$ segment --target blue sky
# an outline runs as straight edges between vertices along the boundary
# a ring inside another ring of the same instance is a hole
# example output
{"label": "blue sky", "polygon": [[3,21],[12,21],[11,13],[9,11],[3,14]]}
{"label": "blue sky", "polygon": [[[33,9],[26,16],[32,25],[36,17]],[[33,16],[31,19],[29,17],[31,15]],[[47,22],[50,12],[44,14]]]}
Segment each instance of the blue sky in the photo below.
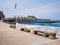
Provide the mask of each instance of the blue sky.
{"label": "blue sky", "polygon": [[[60,20],[60,0],[0,0],[0,11],[1,9],[4,13],[6,17],[20,16],[25,16],[32,15],[37,17],[38,18],[50,19],[55,20]],[[15,7],[15,2],[17,5],[16,10]]]}

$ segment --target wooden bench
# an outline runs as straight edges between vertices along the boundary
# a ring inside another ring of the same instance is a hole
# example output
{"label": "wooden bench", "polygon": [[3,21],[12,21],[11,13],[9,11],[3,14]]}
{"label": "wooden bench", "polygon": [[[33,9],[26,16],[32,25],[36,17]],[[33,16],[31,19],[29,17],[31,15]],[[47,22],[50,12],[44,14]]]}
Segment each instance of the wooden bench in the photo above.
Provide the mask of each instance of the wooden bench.
{"label": "wooden bench", "polygon": [[26,28],[21,28],[21,31],[30,32],[30,30]]}
{"label": "wooden bench", "polygon": [[41,31],[33,31],[34,34],[42,33],[40,34],[43,35],[45,37],[49,37],[51,39],[56,39],[56,33],[49,32]]}
{"label": "wooden bench", "polygon": [[45,37],[49,35],[45,32],[43,31],[33,31],[34,35],[35,34],[41,33],[40,34]]}
{"label": "wooden bench", "polygon": [[10,27],[15,29],[16,27],[16,25],[11,24]]}

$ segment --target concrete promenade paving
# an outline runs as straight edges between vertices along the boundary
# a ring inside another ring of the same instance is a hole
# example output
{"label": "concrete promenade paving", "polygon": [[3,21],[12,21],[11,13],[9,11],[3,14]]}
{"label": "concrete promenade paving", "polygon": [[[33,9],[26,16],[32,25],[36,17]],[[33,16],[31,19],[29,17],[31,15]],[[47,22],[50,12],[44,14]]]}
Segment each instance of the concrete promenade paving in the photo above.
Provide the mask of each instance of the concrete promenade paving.
{"label": "concrete promenade paving", "polygon": [[[4,23],[0,22],[0,45],[28,45],[33,44],[38,42],[51,41],[51,39],[38,35],[37,35],[30,33],[24,32],[17,29],[13,29],[9,27],[11,25]],[[59,42],[58,44],[60,44]],[[60,40],[59,39],[59,41],[60,41]],[[44,44],[43,43],[43,45],[44,45]],[[48,44],[47,43],[47,45],[48,45]]]}

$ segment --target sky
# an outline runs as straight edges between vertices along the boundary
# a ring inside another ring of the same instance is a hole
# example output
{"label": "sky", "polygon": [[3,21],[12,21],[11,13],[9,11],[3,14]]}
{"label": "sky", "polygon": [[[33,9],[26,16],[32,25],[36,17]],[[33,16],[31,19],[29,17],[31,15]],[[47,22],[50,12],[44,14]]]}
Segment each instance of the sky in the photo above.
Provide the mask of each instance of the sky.
{"label": "sky", "polygon": [[[16,17],[21,16],[26,16],[30,15],[34,16],[38,18],[49,19],[56,20],[60,20],[60,0],[0,0],[0,10],[4,12],[5,17],[11,17],[18,16]],[[16,3],[16,7],[15,9],[15,5]]]}

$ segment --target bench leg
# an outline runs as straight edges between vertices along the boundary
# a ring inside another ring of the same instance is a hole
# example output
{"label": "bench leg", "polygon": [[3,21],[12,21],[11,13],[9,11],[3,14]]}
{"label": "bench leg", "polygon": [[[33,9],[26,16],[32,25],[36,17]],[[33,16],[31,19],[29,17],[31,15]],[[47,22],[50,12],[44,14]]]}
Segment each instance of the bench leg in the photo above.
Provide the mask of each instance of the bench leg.
{"label": "bench leg", "polygon": [[34,31],[34,34],[37,34],[37,31]]}
{"label": "bench leg", "polygon": [[46,33],[43,33],[44,38],[45,37],[46,37],[50,36]]}
{"label": "bench leg", "polygon": [[19,30],[24,31],[24,29],[22,28]]}

